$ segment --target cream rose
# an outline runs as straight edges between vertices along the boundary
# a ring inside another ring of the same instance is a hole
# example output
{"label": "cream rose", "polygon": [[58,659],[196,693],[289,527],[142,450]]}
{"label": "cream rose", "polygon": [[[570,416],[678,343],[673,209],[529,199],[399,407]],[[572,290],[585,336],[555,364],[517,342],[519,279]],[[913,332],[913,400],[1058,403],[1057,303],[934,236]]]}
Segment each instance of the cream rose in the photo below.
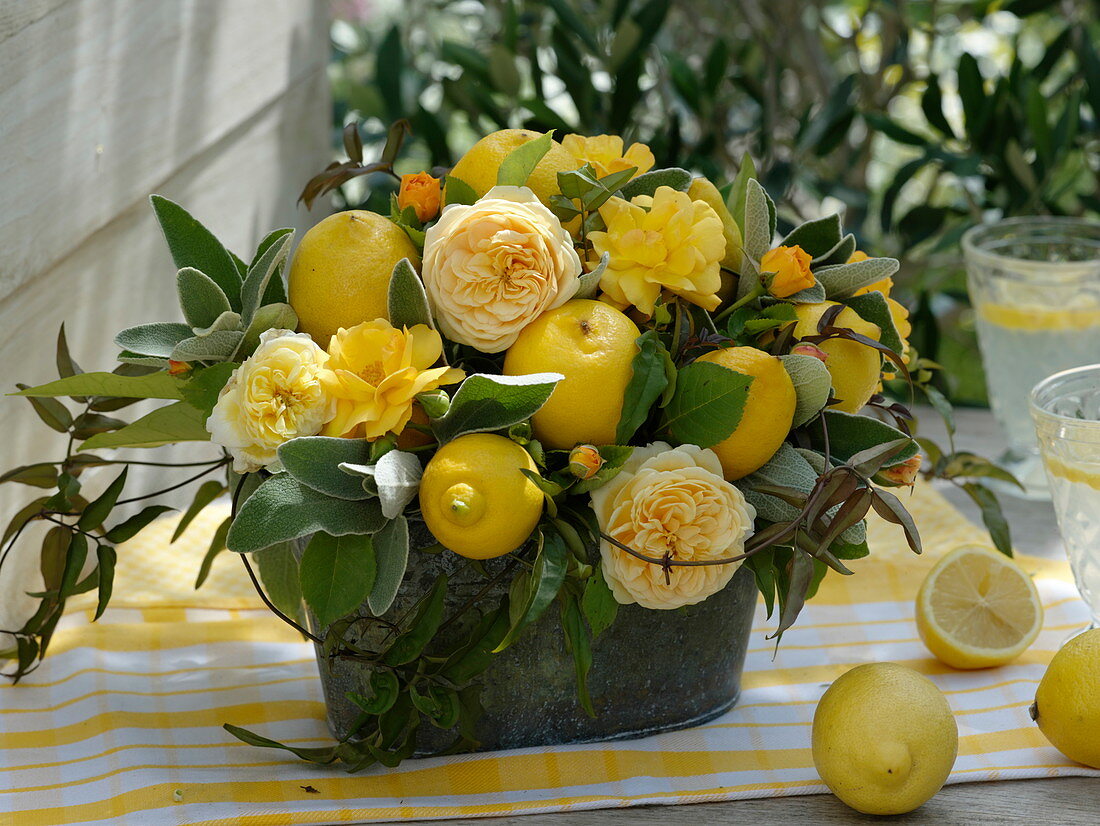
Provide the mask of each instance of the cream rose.
{"label": "cream rose", "polygon": [[234,460],[234,470],[240,473],[255,471],[276,463],[278,446],[298,436],[317,435],[336,413],[336,402],[324,390],[321,373],[329,357],[307,334],[273,329],[263,333],[255,353],[235,370],[223,389],[206,425],[213,441],[228,449]]}
{"label": "cream rose", "polygon": [[433,314],[442,332],[453,341],[470,345],[485,353],[501,352],[513,344],[523,328],[544,312],[559,306],[576,295],[582,266],[571,237],[551,211],[526,187],[496,186],[473,205],[453,205],[446,207],[437,223],[426,231],[422,275]]}
{"label": "cream rose", "polygon": [[[717,559],[739,555],[754,530],[755,509],[735,486],[723,479],[721,464],[714,452],[691,444],[674,448],[658,441],[648,446],[636,448],[618,475],[591,494],[592,504],[602,532],[631,548],[652,558],[663,558],[666,552],[679,561]],[[740,563],[704,566],[675,566],[668,584],[661,566],[643,561],[602,539],[601,548],[603,574],[616,600],[622,604],[637,603],[648,609],[672,609],[700,602],[725,587]]]}

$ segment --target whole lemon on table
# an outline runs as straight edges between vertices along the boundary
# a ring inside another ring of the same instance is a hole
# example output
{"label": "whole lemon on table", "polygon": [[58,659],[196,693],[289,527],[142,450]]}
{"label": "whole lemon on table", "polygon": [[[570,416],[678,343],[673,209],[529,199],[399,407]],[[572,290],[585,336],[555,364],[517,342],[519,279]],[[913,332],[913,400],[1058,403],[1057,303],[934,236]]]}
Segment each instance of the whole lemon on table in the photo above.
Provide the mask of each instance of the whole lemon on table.
{"label": "whole lemon on table", "polygon": [[408,258],[415,266],[419,266],[419,254],[406,233],[386,218],[376,213],[363,210],[352,210],[334,214],[321,221],[304,235],[295,252],[290,265],[288,280],[289,301],[299,318],[299,329],[308,334],[323,348],[327,347],[330,338],[340,328],[350,328],[362,322],[388,318],[388,288],[394,266],[403,258]]}
{"label": "whole lemon on table", "polygon": [[[455,164],[449,175],[459,179],[470,186],[479,198],[497,184],[498,172],[502,162],[518,147],[541,136],[538,132],[522,129],[507,129],[494,132],[482,138]],[[549,204],[549,197],[560,192],[557,179],[557,172],[577,169],[579,165],[575,158],[557,141],[552,141],[549,150],[532,171],[526,184],[544,204]],[[443,193],[443,204],[449,203],[446,183]]]}
{"label": "whole lemon on table", "polygon": [[916,620],[919,633],[926,646],[942,662],[959,669],[973,669],[1002,665],[1012,661],[1027,649],[1036,638],[1042,626],[1043,612],[1038,593],[1030,577],[1016,562],[995,550],[981,545],[965,545],[952,551],[937,563],[925,578],[916,600]]}
{"label": "whole lemon on table", "polygon": [[1030,709],[1031,715],[1050,742],[1068,758],[1091,767],[1100,769],[1100,629],[1092,629],[1074,637],[1055,654],[1037,689],[1035,702]]}
{"label": "whole lemon on table", "polygon": [[[860,342],[837,338],[824,341],[815,345],[826,354],[825,364],[831,376],[834,393],[838,400],[830,408],[849,413],[855,413],[864,407],[879,386],[882,358],[878,351]],[[837,302],[825,302],[794,305],[797,321],[794,330],[795,339],[800,339],[817,335],[819,319],[829,307],[836,306]],[[845,307],[834,320],[833,325],[850,329],[876,341],[880,339],[881,331],[878,326],[865,320],[849,307]]]}
{"label": "whole lemon on table", "polygon": [[533,433],[548,449],[569,449],[580,443],[599,445],[614,444],[626,389],[633,373],[632,363],[637,350],[638,327],[625,314],[601,301],[575,299],[543,314],[525,328],[506,354],[503,372],[508,375],[554,372],[564,375],[547,402],[532,418]]}
{"label": "whole lemon on table", "polygon": [[796,393],[791,379],[779,358],[752,347],[733,347],[709,352],[699,357],[697,361],[715,363],[753,378],[739,423],[731,435],[711,448],[718,455],[727,481],[737,480],[757,470],[774,455],[790,431],[796,404]]}
{"label": "whole lemon on table", "polygon": [[420,508],[426,525],[435,538],[447,548],[462,556],[473,559],[487,559],[500,556],[519,548],[533,531],[542,513],[544,498],[542,491],[521,472],[521,468],[537,472],[536,465],[527,451],[510,439],[492,434],[468,434],[443,445],[429,461],[422,478],[419,493]]}
{"label": "whole lemon on table", "polygon": [[879,816],[912,812],[936,794],[950,775],[958,750],[958,729],[945,697],[931,681],[909,668],[893,663],[870,663],[853,668],[834,681],[818,703],[812,726],[812,751],[815,767],[828,788],[843,802],[860,812]]}

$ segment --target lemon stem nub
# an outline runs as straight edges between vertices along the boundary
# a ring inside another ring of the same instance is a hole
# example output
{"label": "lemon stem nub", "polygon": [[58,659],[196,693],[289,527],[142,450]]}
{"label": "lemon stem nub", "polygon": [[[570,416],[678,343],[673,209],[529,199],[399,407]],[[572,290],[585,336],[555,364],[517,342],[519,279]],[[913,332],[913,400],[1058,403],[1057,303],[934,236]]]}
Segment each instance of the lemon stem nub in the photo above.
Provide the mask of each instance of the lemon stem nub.
{"label": "lemon stem nub", "polygon": [[480,493],[467,483],[458,483],[447,488],[443,495],[443,510],[449,520],[460,526],[468,526],[474,524],[482,517],[485,507],[484,499]]}

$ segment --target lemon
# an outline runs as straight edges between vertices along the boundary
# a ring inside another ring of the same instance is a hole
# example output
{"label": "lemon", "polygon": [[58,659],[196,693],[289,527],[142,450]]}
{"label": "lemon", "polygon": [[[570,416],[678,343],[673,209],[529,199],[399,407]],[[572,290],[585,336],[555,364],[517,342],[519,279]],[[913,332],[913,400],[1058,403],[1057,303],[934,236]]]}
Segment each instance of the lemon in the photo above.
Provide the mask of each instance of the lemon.
{"label": "lemon", "polygon": [[533,434],[549,449],[569,449],[580,443],[599,445],[614,444],[625,392],[633,373],[632,363],[637,351],[636,340],[640,334],[638,327],[622,312],[601,301],[576,299],[543,314],[523,330],[506,355],[503,372],[508,376],[557,371],[565,377],[555,388],[549,400],[532,418]]}
{"label": "lemon", "polygon": [[1037,689],[1035,704],[1030,708],[1031,715],[1050,742],[1068,758],[1100,770],[1100,679],[1096,678],[1100,670],[1100,630],[1095,628],[1074,637],[1055,654]]}
{"label": "lemon", "polygon": [[[843,412],[854,413],[864,407],[879,385],[881,369],[881,357],[878,351],[862,343],[844,339],[830,339],[815,345],[827,355],[825,363],[831,376],[834,393],[838,401],[829,407]],[[818,335],[818,322],[825,311],[838,302],[826,302],[795,305],[795,312],[798,320],[794,330],[795,339]],[[834,320],[833,326],[846,328],[878,341],[882,332],[878,326],[863,319],[851,308],[845,307]]]}
{"label": "lemon", "polygon": [[[507,129],[494,132],[482,138],[458,161],[449,174],[468,184],[479,198],[497,184],[498,172],[502,162],[514,150],[523,144],[540,137],[540,133],[523,129]],[[549,197],[560,192],[557,177],[557,172],[577,169],[579,165],[577,160],[556,141],[552,141],[550,148],[531,173],[526,184],[544,204],[549,205]],[[448,204],[446,184],[443,194],[443,203]]]}
{"label": "lemon", "polygon": [[752,347],[734,347],[709,352],[700,357],[698,361],[715,363],[754,378],[739,423],[731,435],[711,448],[718,455],[727,481],[737,480],[757,470],[774,455],[790,431],[796,404],[796,395],[792,381],[779,358]]}
{"label": "lemon", "polygon": [[388,318],[388,288],[394,266],[403,258],[409,258],[417,267],[421,258],[407,234],[386,218],[371,211],[353,210],[334,214],[321,221],[304,235],[296,250],[290,265],[288,280],[289,301],[298,316],[300,330],[308,334],[322,347],[327,347],[330,337],[340,328],[350,328],[362,322]]}
{"label": "lemon", "polygon": [[741,231],[726,205],[719,191],[712,182],[705,178],[694,178],[687,193],[694,200],[700,200],[711,206],[721,220],[726,243],[725,254],[721,262],[723,268],[736,271],[740,270],[742,245],[742,236]]}
{"label": "lemon", "polygon": [[1093,307],[1045,307],[1033,304],[1010,305],[1006,304],[988,303],[977,305],[976,312],[979,318],[987,323],[1014,330],[1032,332],[1089,330],[1100,326],[1100,309]]}
{"label": "lemon", "polygon": [[961,669],[972,669],[1003,665],[1013,660],[1031,645],[1041,629],[1043,614],[1037,591],[1029,575],[1012,560],[995,550],[979,545],[965,545],[950,552],[933,567],[922,584],[916,601],[916,624],[921,637],[928,649],[945,664]]}
{"label": "lemon", "polygon": [[817,771],[830,790],[847,805],[865,814],[890,815],[911,812],[938,793],[952,769],[958,750],[958,729],[945,696],[930,680],[909,668],[893,663],[869,663],[853,668],[834,681],[817,704],[812,726],[812,755]]}
{"label": "lemon", "polygon": [[472,559],[487,559],[501,556],[522,546],[537,525],[542,512],[544,496],[540,489],[520,471],[524,469],[537,472],[536,466],[528,452],[510,439],[492,434],[469,434],[458,438],[442,446],[429,462],[422,477],[419,494],[420,507],[426,525],[434,537],[447,548],[464,557]]}

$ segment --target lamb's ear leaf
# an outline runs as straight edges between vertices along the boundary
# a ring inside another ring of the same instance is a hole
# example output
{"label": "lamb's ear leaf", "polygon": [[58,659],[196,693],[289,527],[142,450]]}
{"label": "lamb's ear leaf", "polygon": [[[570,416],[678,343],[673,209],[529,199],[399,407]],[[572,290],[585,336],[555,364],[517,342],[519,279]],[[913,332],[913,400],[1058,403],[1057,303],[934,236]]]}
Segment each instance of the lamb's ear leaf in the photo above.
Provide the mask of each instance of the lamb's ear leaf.
{"label": "lamb's ear leaf", "polygon": [[166,240],[177,269],[192,267],[207,275],[221,288],[234,310],[241,310],[241,276],[233,257],[230,253],[212,233],[182,207],[168,199],[158,195],[152,195],[150,201]]}
{"label": "lamb's ear leaf", "polygon": [[195,268],[186,267],[179,270],[177,274],[177,291],[180,305],[185,319],[192,328],[203,328],[212,325],[217,318],[232,309],[229,301],[222,289],[214,280]]}
{"label": "lamb's ear leaf", "polygon": [[420,323],[434,328],[425,287],[408,258],[403,258],[395,266],[390,278],[388,294],[388,310],[390,323],[397,328],[406,327],[411,328]]}

